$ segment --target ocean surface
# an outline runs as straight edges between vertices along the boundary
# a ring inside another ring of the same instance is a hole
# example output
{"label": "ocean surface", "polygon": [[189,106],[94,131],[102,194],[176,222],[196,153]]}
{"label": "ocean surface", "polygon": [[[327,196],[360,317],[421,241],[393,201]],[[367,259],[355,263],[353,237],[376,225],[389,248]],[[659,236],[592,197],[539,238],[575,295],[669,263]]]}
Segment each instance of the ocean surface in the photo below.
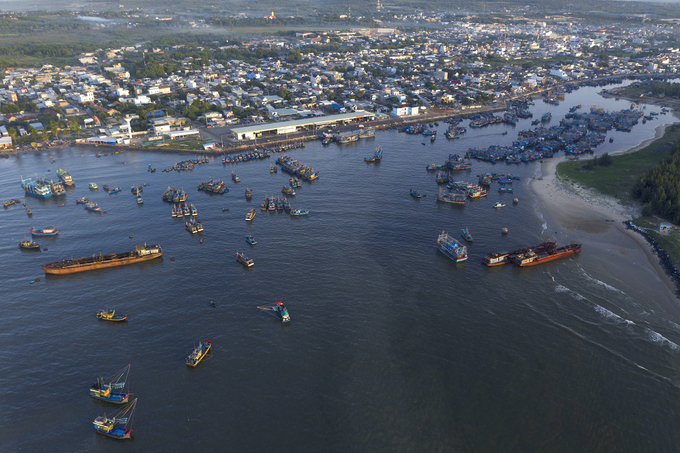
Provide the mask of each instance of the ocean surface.
{"label": "ocean surface", "polygon": [[[515,127],[500,125],[469,131],[461,140],[446,140],[441,122],[437,141],[387,130],[370,139],[343,146],[312,143],[288,154],[322,173],[319,179],[298,189],[291,206],[311,210],[306,218],[259,211],[265,195],[279,196],[290,176],[268,171],[277,158],[225,166],[217,159],[184,172],[162,172],[177,161],[195,157],[136,152],[96,156],[103,148],[63,148],[0,159],[0,199],[21,198],[34,213],[30,219],[21,205],[0,210],[0,272],[2,283],[0,310],[0,452],[184,451],[371,452],[670,452],[679,450],[680,313],[676,307],[643,297],[615,279],[615,263],[605,263],[586,247],[580,255],[533,268],[485,267],[479,262],[487,252],[537,244],[549,235],[563,244],[580,238],[552,232],[527,185],[539,164],[505,165],[474,162],[473,169],[458,176],[473,183],[484,170],[520,175],[513,194],[498,194],[494,183],[488,197],[461,207],[437,204],[435,175],[424,170],[429,163],[443,164],[450,153],[464,154],[468,147],[510,143],[531,120],[523,120]],[[132,439],[124,443],[95,434],[92,419],[117,408],[90,398],[88,388],[97,376],[111,374],[131,363],[130,389],[138,399]],[[45,277],[40,266],[51,261],[130,250],[144,242],[163,246],[164,258],[143,264],[59,277]],[[43,200],[24,196],[19,177],[55,175],[59,166],[70,172],[77,184],[62,198]],[[536,100],[534,118],[550,110],[555,124],[575,103],[609,110],[629,108],[630,102],[600,98],[597,88],[581,88],[556,107]],[[168,186],[186,189],[206,232],[192,237],[160,196]],[[456,236],[467,226],[474,238],[467,263],[455,264],[436,250],[437,235],[444,229]],[[673,118],[662,115],[628,133],[612,131],[597,153],[629,148],[654,135],[654,129]],[[18,241],[30,237],[28,227],[58,227],[57,238],[39,238],[43,252],[20,251]],[[213,354],[193,370],[183,360],[202,338],[213,341]],[[210,178],[227,180],[230,191],[222,196],[196,191],[199,183]],[[96,320],[95,312],[108,307],[130,316],[126,324],[109,324]],[[262,307],[278,300],[286,302],[292,319],[288,326]],[[75,199],[90,196],[106,213],[88,213]],[[247,271],[233,257],[238,249],[256,261]],[[138,206],[129,188],[144,183],[144,205]],[[363,162],[379,145],[385,153],[381,164]],[[120,186],[123,192],[108,196],[101,185]],[[427,195],[419,201],[408,195],[411,186]],[[243,220],[251,206],[258,210],[251,225]],[[251,248],[243,238],[250,232],[259,242]],[[244,199],[246,186],[254,191],[251,203]],[[232,170],[242,178],[239,185],[230,180]],[[504,209],[491,208],[496,201],[508,202]],[[101,186],[97,192],[87,189],[92,180]]]}

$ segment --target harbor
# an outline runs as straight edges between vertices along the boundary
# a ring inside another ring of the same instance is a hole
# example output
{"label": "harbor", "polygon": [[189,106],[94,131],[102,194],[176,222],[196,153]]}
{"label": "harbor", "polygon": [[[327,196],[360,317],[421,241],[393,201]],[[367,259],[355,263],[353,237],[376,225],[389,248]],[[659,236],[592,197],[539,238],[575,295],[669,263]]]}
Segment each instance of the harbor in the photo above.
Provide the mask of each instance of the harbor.
{"label": "harbor", "polygon": [[[520,130],[530,129],[531,118],[519,119],[515,127],[504,123],[471,129],[453,141],[442,136],[450,124],[440,122],[435,142],[391,129],[354,143],[322,145],[320,141],[267,158],[223,164],[220,156],[186,171],[147,172],[149,165],[162,170],[192,156],[132,151],[96,158],[98,150],[82,147],[53,149],[54,164],[42,153],[0,160],[0,190],[5,200],[20,199],[35,213],[29,220],[21,203],[1,210],[0,230],[8,239],[0,249],[0,265],[9,295],[0,327],[15,339],[4,351],[7,359],[0,383],[9,389],[6,405],[15,409],[12,424],[39,433],[35,436],[9,435],[9,450],[44,450],[56,432],[38,430],[38,418],[66,390],[83,396],[70,401],[59,428],[68,445],[90,451],[115,447],[117,442],[92,432],[92,421],[115,412],[86,394],[92,379],[132,364],[132,399],[139,397],[130,446],[142,450],[195,448],[192,440],[176,431],[177,425],[205,439],[205,449],[266,450],[294,427],[308,426],[313,432],[304,440],[309,448],[351,452],[358,438],[371,450],[408,450],[407,442],[417,442],[425,450],[437,450],[440,426],[446,426],[445,443],[455,451],[458,439],[467,439],[481,449],[500,450],[487,436],[500,430],[505,438],[530,436],[527,422],[566,442],[570,427],[596,429],[606,421],[624,432],[638,432],[640,416],[653,426],[642,440],[662,452],[660,427],[679,401],[654,374],[672,380],[672,363],[680,336],[670,323],[675,300],[665,299],[648,273],[628,274],[624,265],[641,267],[641,256],[611,232],[606,211],[594,226],[584,222],[563,227],[554,221],[531,189],[551,161],[510,164],[471,160],[469,169],[426,171],[429,164],[444,165],[472,147],[484,149],[495,143],[510,146]],[[42,264],[130,250],[144,241],[163,246],[163,259],[65,276],[43,275]],[[531,267],[481,265],[484,255],[541,243],[548,235],[561,245],[584,244],[581,253]],[[77,183],[59,199],[25,196],[20,176],[54,174],[57,168],[67,169]],[[586,101],[592,93],[573,93],[558,105],[535,102],[534,120],[550,109],[554,125],[576,104],[599,105],[607,111],[623,110],[627,105],[610,100]],[[656,123],[637,124],[630,133],[611,129],[595,154],[629,148],[654,135]],[[274,161],[284,155],[320,177],[295,186],[295,198],[280,193],[293,177]],[[475,190],[489,172],[488,195],[465,199],[465,207],[435,201],[438,191]],[[170,213],[178,205],[195,205],[205,232],[191,235]],[[467,248],[468,260],[457,263],[438,250],[437,239],[443,230]],[[32,229],[53,226],[60,234],[40,239],[41,253],[23,252],[17,245]],[[213,350],[195,367],[185,365],[199,341],[210,339]],[[128,316],[126,322],[106,322],[94,316],[114,300],[117,314]],[[429,423],[416,430],[396,396]],[[106,215],[90,213],[75,201],[83,197],[105,208]],[[648,289],[657,304],[648,311],[635,287]],[[541,406],[545,396],[574,400],[576,405]],[[286,425],[253,435],[254,426],[286,419]],[[277,209],[277,199],[290,198],[291,210],[309,215],[293,216]],[[181,420],[165,409],[169,393],[182,408]],[[88,188],[89,182],[126,189],[114,195]],[[199,185],[211,182],[231,190],[218,194],[199,190]],[[520,412],[527,416],[506,425],[492,418]],[[557,351],[577,351],[583,360],[578,367]],[[379,145],[385,155],[380,164],[366,164]],[[236,261],[235,250],[257,263],[250,269]],[[477,433],[469,434],[458,422],[474,418]],[[143,185],[143,207],[127,189]],[[578,405],[587,398],[598,405],[595,414]],[[289,322],[274,308],[277,301],[284,301]],[[338,425],[323,419],[327,410],[337,412]],[[604,262],[621,259],[614,276]],[[28,321],[25,317],[26,305],[40,307]],[[224,430],[227,441],[211,438],[214,430]],[[453,177],[440,185],[436,181],[438,171]],[[243,221],[252,208],[259,212],[252,222]],[[54,311],[69,322],[54,325]],[[282,392],[271,380],[292,384]],[[101,338],[116,338],[103,351]],[[512,187],[514,193],[498,193],[500,187]],[[232,170],[242,180],[238,186],[231,178]],[[251,201],[243,195],[246,188],[253,190]],[[258,240],[254,247],[246,241],[246,235]],[[48,372],[53,386],[42,385]],[[464,239],[464,228],[475,242]],[[267,213],[260,209],[267,196]]]}

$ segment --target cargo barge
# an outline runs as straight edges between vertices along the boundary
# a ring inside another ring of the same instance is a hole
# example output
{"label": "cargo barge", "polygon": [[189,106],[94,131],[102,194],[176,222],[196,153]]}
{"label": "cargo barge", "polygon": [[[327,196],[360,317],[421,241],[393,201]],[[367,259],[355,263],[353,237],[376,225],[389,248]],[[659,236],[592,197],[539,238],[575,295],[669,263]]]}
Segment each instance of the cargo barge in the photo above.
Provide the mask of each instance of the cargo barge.
{"label": "cargo barge", "polygon": [[514,264],[521,267],[532,266],[567,256],[580,253],[582,246],[581,244],[574,243],[561,247],[556,247],[556,243],[552,243],[551,245],[547,246],[540,251],[535,251],[531,250],[525,253],[519,254],[510,258]]}
{"label": "cargo barge", "polygon": [[147,261],[161,257],[163,253],[160,245],[148,246],[146,244],[137,246],[133,251],[121,253],[117,253],[105,255],[98,254],[91,257],[86,257],[75,259],[68,259],[43,265],[42,268],[45,274],[50,274],[61,275],[127,265]]}

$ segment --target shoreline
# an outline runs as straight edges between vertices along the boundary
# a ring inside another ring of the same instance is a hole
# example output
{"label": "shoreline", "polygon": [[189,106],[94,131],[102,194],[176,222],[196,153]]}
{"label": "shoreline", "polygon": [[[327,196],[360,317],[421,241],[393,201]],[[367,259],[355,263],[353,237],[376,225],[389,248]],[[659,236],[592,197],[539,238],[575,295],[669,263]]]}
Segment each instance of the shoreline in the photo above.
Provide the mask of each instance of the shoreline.
{"label": "shoreline", "polygon": [[[536,170],[536,175],[528,184],[537,199],[539,210],[546,214],[546,223],[552,222],[556,225],[547,228],[559,234],[568,235],[570,240],[582,242],[597,255],[595,261],[600,266],[597,270],[603,277],[614,280],[637,298],[651,298],[677,304],[679,298],[677,286],[662,266],[658,257],[647,240],[634,230],[626,227],[625,222],[639,216],[639,206],[623,206],[614,198],[605,196],[592,189],[572,183],[567,186],[556,177],[556,168],[559,163],[567,160],[566,155],[540,163]],[[663,137],[666,128],[678,121],[657,126],[653,137],[642,141],[636,146],[611,153],[611,155],[620,155],[635,152]],[[673,110],[673,117],[678,120],[677,111]],[[649,264],[641,267],[640,263]]]}

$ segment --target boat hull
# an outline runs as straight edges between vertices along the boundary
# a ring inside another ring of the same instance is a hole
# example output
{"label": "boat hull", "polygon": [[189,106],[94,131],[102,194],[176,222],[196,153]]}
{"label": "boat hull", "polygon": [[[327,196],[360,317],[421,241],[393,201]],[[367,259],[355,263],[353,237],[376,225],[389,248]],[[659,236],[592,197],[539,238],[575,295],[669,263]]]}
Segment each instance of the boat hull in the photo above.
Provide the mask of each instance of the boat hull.
{"label": "boat hull", "polygon": [[122,427],[118,428],[114,427],[111,431],[107,432],[99,429],[95,425],[95,431],[99,434],[116,439],[131,439],[131,430]]}
{"label": "boat hull", "polygon": [[66,261],[50,263],[42,266],[43,271],[47,274],[56,275],[62,275],[115,267],[128,265],[153,260],[162,257],[162,252],[159,247],[158,252],[140,256],[130,252],[96,257],[89,257]]}
{"label": "boat hull", "polygon": [[572,248],[566,248],[556,253],[550,254],[539,254],[534,260],[530,261],[524,261],[519,257],[512,259],[516,266],[521,267],[526,267],[538,265],[568,256],[574,255],[580,253],[581,249],[580,247],[574,247]]}

